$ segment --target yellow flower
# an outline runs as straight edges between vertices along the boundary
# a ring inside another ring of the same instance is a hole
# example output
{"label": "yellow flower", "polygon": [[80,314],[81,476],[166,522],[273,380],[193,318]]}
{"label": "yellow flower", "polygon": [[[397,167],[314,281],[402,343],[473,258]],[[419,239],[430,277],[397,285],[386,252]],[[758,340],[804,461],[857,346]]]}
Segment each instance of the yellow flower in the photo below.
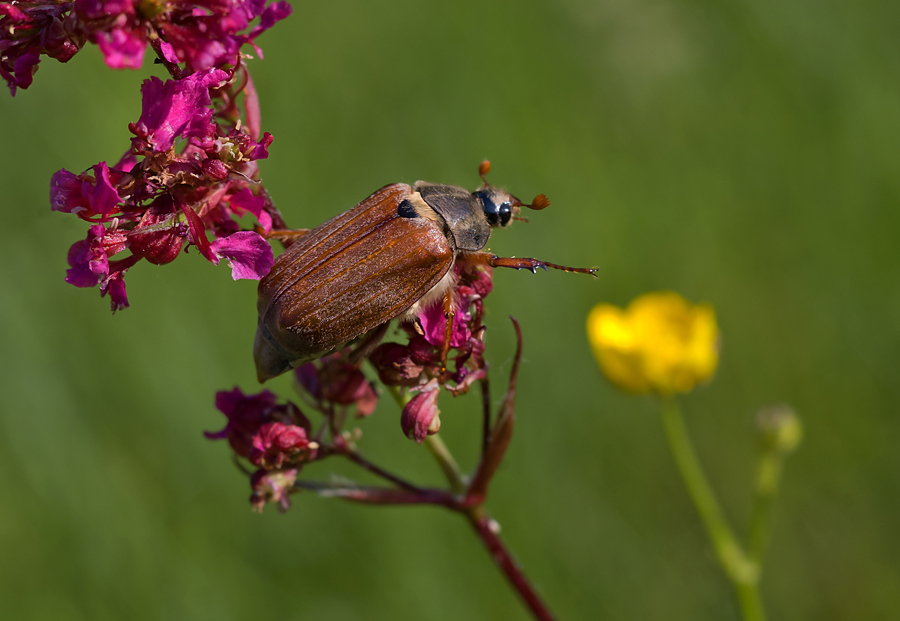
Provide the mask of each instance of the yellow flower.
{"label": "yellow flower", "polygon": [[593,351],[602,371],[613,384],[626,391],[634,393],[654,393],[666,395],[692,390],[697,384],[709,379],[715,371],[718,361],[718,330],[714,311],[710,305],[692,305],[675,292],[654,292],[639,296],[625,309],[602,303],[593,308],[587,319],[587,332]]}

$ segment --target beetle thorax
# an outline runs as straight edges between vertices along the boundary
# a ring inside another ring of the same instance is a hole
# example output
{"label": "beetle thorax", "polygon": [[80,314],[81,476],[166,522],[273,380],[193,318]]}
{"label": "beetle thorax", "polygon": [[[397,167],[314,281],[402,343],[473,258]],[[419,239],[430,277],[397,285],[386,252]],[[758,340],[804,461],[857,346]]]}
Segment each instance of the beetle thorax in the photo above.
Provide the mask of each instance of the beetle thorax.
{"label": "beetle thorax", "polygon": [[458,251],[479,251],[486,245],[491,233],[491,228],[486,219],[482,203],[472,194],[464,188],[456,186],[431,184],[423,182],[417,182],[414,187],[423,201],[441,217]]}

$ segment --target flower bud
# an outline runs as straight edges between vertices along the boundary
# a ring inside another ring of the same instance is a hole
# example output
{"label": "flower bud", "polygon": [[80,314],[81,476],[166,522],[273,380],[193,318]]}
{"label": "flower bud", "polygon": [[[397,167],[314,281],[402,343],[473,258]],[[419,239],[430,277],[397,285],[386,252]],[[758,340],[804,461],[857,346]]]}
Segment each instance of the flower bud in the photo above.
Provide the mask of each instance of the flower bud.
{"label": "flower bud", "polygon": [[437,406],[438,395],[440,391],[436,388],[421,392],[413,397],[404,407],[401,417],[401,428],[406,436],[421,444],[427,435],[432,435],[438,432],[440,428],[439,410]]}
{"label": "flower bud", "polygon": [[370,361],[376,369],[382,382],[387,386],[417,385],[424,368],[424,364],[417,363],[409,347],[389,341],[378,346],[370,356]]}
{"label": "flower bud", "polygon": [[378,397],[371,385],[358,367],[345,361],[341,356],[337,355],[326,360],[319,371],[319,377],[323,399],[342,405],[356,405],[357,417],[365,417],[373,412],[377,404]]}
{"label": "flower bud", "polygon": [[794,451],[802,441],[803,431],[802,424],[799,418],[791,407],[783,404],[762,408],[756,415],[756,423],[760,445],[763,450],[777,452],[783,454],[788,454]]}
{"label": "flower bud", "polygon": [[270,422],[261,426],[251,438],[252,447],[249,452],[248,459],[256,466],[268,469],[281,468],[285,461],[292,463],[314,458],[316,451],[310,447],[308,435],[305,429],[299,426],[280,422]]}
{"label": "flower bud", "polygon": [[169,263],[177,258],[182,249],[187,234],[185,225],[176,223],[174,205],[170,197],[163,197],[144,213],[136,227],[129,235],[129,246],[133,253],[156,265],[161,265]]}
{"label": "flower bud", "polygon": [[229,173],[229,169],[221,160],[209,158],[204,160],[201,166],[204,173],[211,178],[218,181],[221,181],[227,178]]}

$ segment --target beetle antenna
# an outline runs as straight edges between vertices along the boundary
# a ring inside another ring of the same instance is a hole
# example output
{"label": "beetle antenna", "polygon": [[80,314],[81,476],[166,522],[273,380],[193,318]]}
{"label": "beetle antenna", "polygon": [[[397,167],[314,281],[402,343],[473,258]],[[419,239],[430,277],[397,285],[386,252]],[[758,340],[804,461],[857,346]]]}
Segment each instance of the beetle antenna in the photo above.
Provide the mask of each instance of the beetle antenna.
{"label": "beetle antenna", "polygon": [[536,196],[530,204],[521,204],[521,206],[529,208],[533,210],[541,210],[547,208],[551,204],[548,198],[543,194],[539,194],[541,195]]}
{"label": "beetle antenna", "polygon": [[490,172],[491,166],[489,160],[483,160],[479,166],[479,175],[486,187],[490,187],[490,185],[486,179],[486,175]]}
{"label": "beetle antenna", "polygon": [[526,218],[518,216],[514,216],[511,218],[515,221],[523,222],[525,223],[529,223],[529,220]]}

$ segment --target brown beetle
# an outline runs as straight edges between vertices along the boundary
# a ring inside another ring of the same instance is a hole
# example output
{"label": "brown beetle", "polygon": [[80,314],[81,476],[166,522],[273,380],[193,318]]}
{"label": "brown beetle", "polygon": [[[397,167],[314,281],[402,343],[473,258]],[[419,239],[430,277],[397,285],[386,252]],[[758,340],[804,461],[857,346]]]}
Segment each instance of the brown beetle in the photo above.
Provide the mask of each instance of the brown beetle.
{"label": "brown beetle", "polygon": [[453,313],[450,297],[455,261],[521,269],[553,268],[568,271],[594,274],[594,269],[570,268],[528,258],[501,258],[484,251],[493,227],[509,225],[521,208],[542,209],[550,204],[543,194],[527,205],[508,193],[490,186],[484,178],[490,166],[486,160],[479,169],[484,184],[472,193],[461,187],[418,182],[414,186],[398,183],[385,186],[348,211],[301,235],[276,261],[270,273],[259,282],[259,321],[253,351],[260,382],[328,353],[378,328],[384,329],[393,318],[413,319],[421,310],[443,299],[447,313]]}

